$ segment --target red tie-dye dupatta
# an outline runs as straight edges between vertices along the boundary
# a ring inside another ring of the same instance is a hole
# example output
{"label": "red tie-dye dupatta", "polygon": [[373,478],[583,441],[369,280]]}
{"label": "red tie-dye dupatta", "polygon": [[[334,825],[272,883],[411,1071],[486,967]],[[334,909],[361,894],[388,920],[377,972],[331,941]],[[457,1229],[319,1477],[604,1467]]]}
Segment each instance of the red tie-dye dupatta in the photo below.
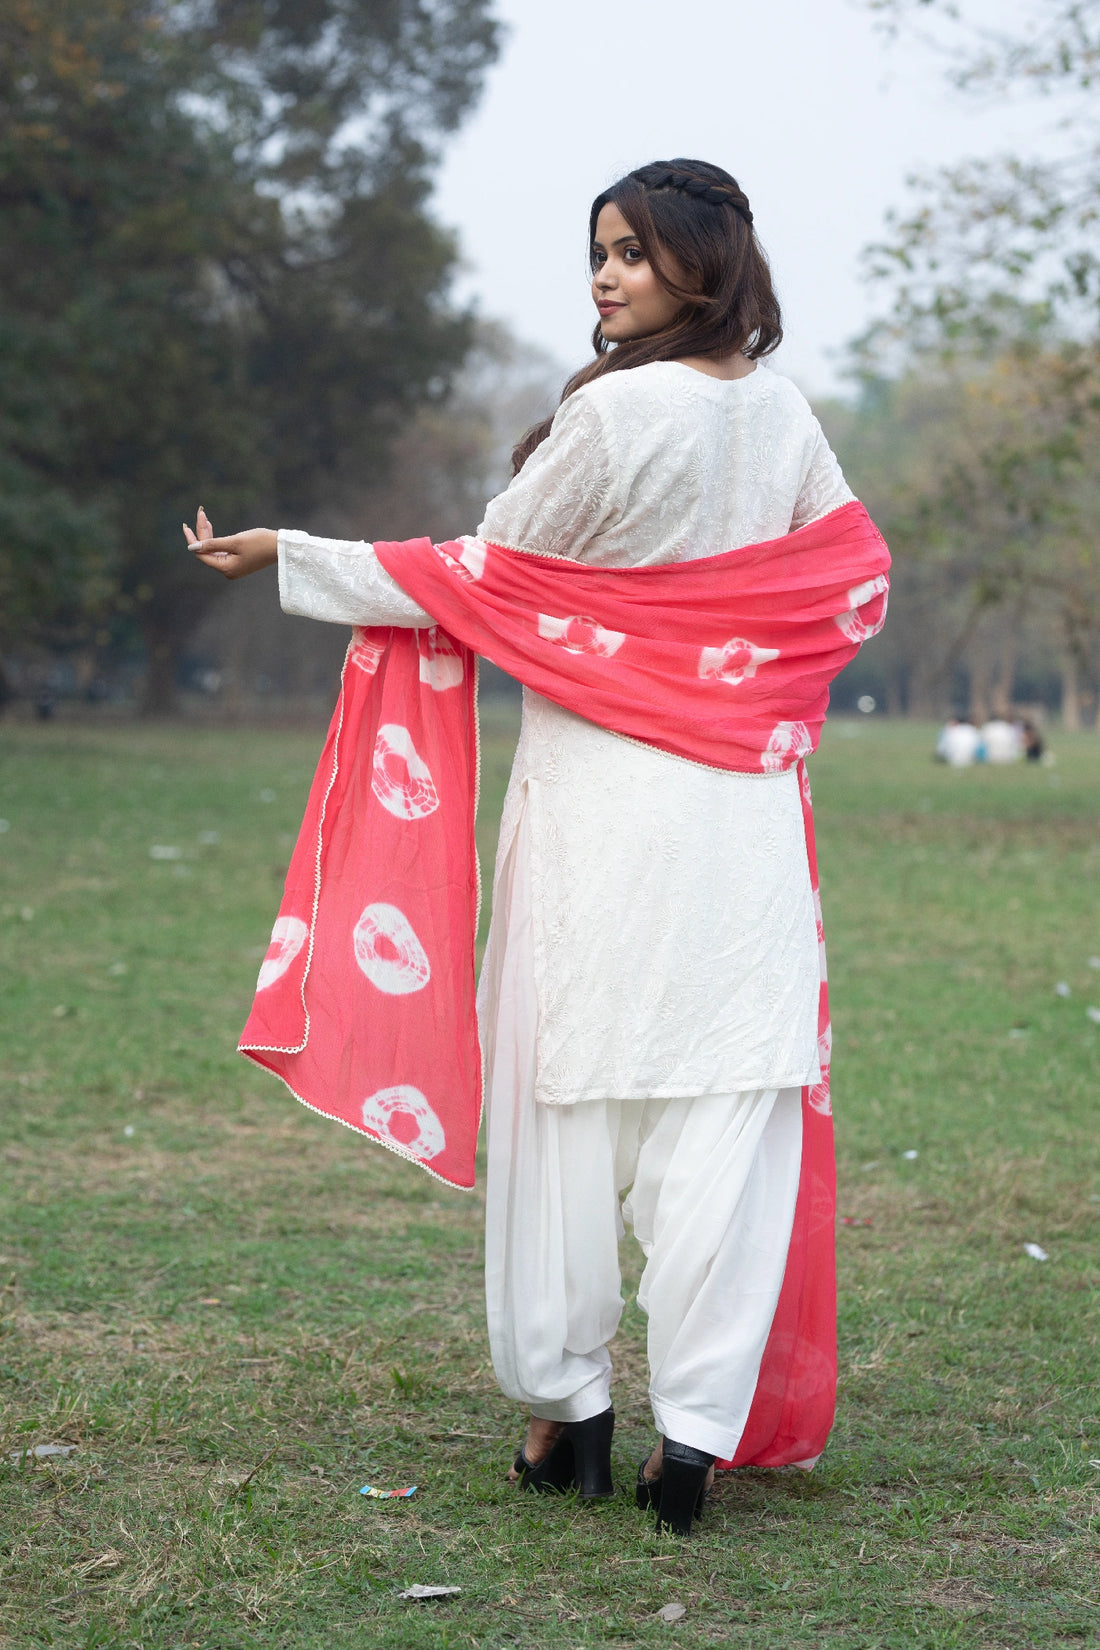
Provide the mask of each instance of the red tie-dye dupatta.
{"label": "red tie-dye dupatta", "polygon": [[[483,1089],[475,1009],[474,946],[480,894],[474,834],[477,787],[476,655],[484,656],[541,694],[611,731],[717,769],[759,774],[799,767],[811,876],[817,890],[812,814],[803,758],[818,746],[830,682],[884,620],[890,555],[864,508],[854,502],[785,537],[687,563],[610,570],[479,541],[375,543],[378,560],[437,623],[427,630],[365,629],[354,632],[332,721],[240,1050],[281,1077],[302,1102],[370,1136],[455,1186],[471,1187]],[[816,1457],[830,1428],[835,1387],[834,1169],[828,1071],[830,1036],[823,961],[819,1023],[822,1082],[804,1092],[802,1170],[786,1274],[738,1464],[776,1465]]]}

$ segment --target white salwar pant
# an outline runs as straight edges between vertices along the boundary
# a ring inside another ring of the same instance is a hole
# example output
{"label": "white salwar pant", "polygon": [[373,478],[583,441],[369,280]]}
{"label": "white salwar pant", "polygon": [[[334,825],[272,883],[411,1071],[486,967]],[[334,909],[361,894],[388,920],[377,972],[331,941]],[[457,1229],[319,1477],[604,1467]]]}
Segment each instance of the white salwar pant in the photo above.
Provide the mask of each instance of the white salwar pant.
{"label": "white salwar pant", "polygon": [[622,1209],[647,1255],[637,1298],[649,1318],[650,1399],[657,1428],[664,1435],[726,1459],[734,1454],[745,1426],[784,1273],[799,1176],[801,1139],[801,1091],[792,1088],[672,1100],[590,1101],[560,1108],[535,1103],[528,1093],[491,1096],[486,1230],[488,1325],[494,1368],[503,1390],[548,1420],[577,1421],[602,1412],[610,1402],[611,1359],[607,1348],[622,1312],[618,1244],[624,1230],[617,1193],[631,1187]]}
{"label": "white salwar pant", "polygon": [[623,1310],[618,1245],[629,1220],[647,1258],[637,1297],[648,1317],[649,1393],[656,1426],[663,1435],[724,1459],[733,1457],[745,1427],[786,1267],[801,1165],[801,1090],[770,1088],[684,1098],[606,1099],[551,1106],[535,1100],[538,1006],[532,962],[532,913],[526,890],[515,887],[516,845],[499,864],[493,909],[507,912],[507,933],[492,933],[478,996],[486,1059],[487,1136],[486,1279],[488,1333],[494,1368],[502,1390],[543,1418],[567,1423],[600,1414],[610,1403],[611,1360],[608,1348]]}

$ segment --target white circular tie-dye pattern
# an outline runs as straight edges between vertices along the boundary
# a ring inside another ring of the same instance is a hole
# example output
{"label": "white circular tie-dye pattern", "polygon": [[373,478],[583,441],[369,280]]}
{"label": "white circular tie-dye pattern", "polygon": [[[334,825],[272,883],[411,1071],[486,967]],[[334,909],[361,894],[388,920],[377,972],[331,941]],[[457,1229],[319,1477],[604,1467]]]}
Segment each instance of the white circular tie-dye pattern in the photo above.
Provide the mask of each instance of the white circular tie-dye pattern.
{"label": "white circular tie-dye pattern", "polygon": [[419,661],[419,680],[435,691],[445,691],[461,684],[465,675],[462,658],[447,633],[435,625],[418,633]]}
{"label": "white circular tie-dye pattern", "polygon": [[475,582],[483,576],[486,562],[488,548],[484,541],[471,536],[467,536],[457,541],[463,546],[457,559],[441,546],[436,546],[437,552],[445,563],[465,582],[470,583]]}
{"label": "white circular tie-dye pattern", "polygon": [[761,767],[768,772],[783,772],[796,760],[810,753],[813,747],[808,728],[804,722],[779,722],[773,729],[761,758]]}
{"label": "white circular tie-dye pattern", "polygon": [[808,1098],[810,1106],[821,1115],[832,1115],[830,1092],[830,1067],[832,1042],[831,1021],[818,1036],[818,1053],[821,1075],[819,1083],[811,1087]]}
{"label": "white circular tie-dye pattern", "polygon": [[357,963],[362,972],[378,990],[389,995],[403,995],[421,990],[428,984],[431,972],[428,957],[409,921],[400,909],[388,903],[373,903],[364,908],[353,931],[353,944]]}
{"label": "white circular tie-dye pattern", "polygon": [[720,647],[701,649],[698,671],[700,678],[720,680],[732,686],[738,686],[745,679],[754,677],[759,666],[779,657],[780,650],[759,647],[742,638],[732,638]]}
{"label": "white circular tie-dye pattern", "polygon": [[591,618],[581,615],[560,617],[539,613],[537,619],[538,633],[541,638],[555,642],[568,652],[588,654],[600,657],[612,657],[625,641],[625,633],[619,633],[601,627]]}
{"label": "white circular tie-dye pattern", "polygon": [[859,610],[876,596],[888,591],[889,580],[885,574],[880,574],[873,579],[850,589],[848,593],[849,612],[835,616],[835,621],[848,641],[858,646],[879,632],[885,623],[887,602],[883,602],[881,613],[876,621],[869,623],[863,619]]}
{"label": "white circular tie-dye pattern", "polygon": [[382,724],[377,733],[372,762],[372,791],[380,803],[396,818],[410,820],[426,817],[439,807],[439,797],[427,765],[417,753],[408,729],[400,724]]}
{"label": "white circular tie-dye pattern", "polygon": [[260,967],[256,988],[258,992],[270,987],[284,974],[301,951],[309,936],[309,928],[306,922],[292,916],[281,916],[275,921],[268,950]]}
{"label": "white circular tie-dye pattern", "polygon": [[377,642],[367,636],[363,628],[358,626],[353,628],[352,642],[348,656],[348,663],[372,677],[377,671],[378,666],[385,651],[385,644]]}
{"label": "white circular tie-dye pattern", "polygon": [[[418,1158],[430,1161],[444,1150],[446,1143],[445,1134],[440,1120],[421,1091],[410,1085],[396,1085],[378,1091],[363,1101],[362,1118],[365,1126],[376,1131]],[[407,1120],[398,1133],[395,1126],[400,1118]]]}

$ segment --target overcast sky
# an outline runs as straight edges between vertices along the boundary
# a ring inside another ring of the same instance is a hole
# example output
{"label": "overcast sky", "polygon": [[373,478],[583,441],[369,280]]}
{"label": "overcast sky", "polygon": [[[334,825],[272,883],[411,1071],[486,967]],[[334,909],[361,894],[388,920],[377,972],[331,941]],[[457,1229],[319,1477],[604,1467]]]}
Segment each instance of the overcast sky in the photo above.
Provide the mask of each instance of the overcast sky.
{"label": "overcast sky", "polygon": [[[467,262],[458,292],[572,368],[588,357],[594,315],[587,289],[585,238],[588,205],[605,184],[637,164],[680,154],[723,164],[748,194],[784,303],[787,338],[776,361],[812,395],[838,388],[838,353],[867,322],[871,300],[859,277],[859,250],[881,233],[886,209],[904,204],[907,173],[975,153],[1021,146],[1051,113],[964,100],[945,87],[940,59],[910,42],[888,46],[856,0],[496,0],[509,34],[476,113],[449,145],[434,205],[439,218],[458,229]],[[996,0],[996,12],[1006,23],[1023,14],[1022,0]]]}

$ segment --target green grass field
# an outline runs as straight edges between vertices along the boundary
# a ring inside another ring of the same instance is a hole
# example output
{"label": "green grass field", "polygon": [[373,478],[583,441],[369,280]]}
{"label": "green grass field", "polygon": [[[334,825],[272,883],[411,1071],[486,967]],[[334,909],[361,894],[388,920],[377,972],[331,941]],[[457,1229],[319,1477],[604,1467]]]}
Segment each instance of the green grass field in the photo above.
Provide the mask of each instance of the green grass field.
{"label": "green grass field", "polygon": [[[637,1460],[650,1445],[640,1314],[631,1303],[616,1347],[619,1499],[593,1508],[516,1494],[504,1479],[522,1419],[493,1381],[482,1323],[480,1197],[454,1193],[307,1110],[234,1053],[322,734],[64,725],[0,729],[3,1201],[0,1217],[0,1642],[6,1646],[261,1647],[823,1646],[833,1650],[1100,1645],[1097,1533],[1100,1508],[1098,1055],[1100,1004],[1100,740],[1055,736],[1056,766],[950,773],[929,762],[930,729],[873,720],[830,725],[813,770],[829,946],[840,1176],[841,1382],[837,1430],[817,1471],[725,1476],[691,1545],[656,1540],[629,1494]],[[486,738],[483,846],[490,855],[514,728],[497,711]],[[397,1595],[418,1581],[462,1588],[445,1602],[411,1603]],[[412,1500],[370,1502],[358,1490],[418,1484]],[[76,1446],[66,1457],[28,1454],[47,1442]],[[674,1625],[656,1615],[673,1600],[686,1608]]]}

